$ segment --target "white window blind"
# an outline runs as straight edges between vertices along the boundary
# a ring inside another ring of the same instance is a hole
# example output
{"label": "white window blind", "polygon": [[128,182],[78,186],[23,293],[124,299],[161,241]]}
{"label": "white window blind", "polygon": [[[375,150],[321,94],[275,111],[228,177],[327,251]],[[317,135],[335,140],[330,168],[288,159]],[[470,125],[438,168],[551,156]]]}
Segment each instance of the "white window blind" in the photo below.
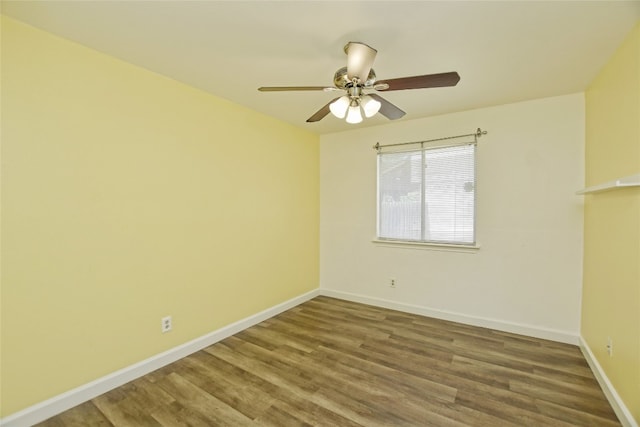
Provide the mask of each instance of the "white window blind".
{"label": "white window blind", "polygon": [[467,245],[475,245],[475,144],[461,145],[420,149],[411,151],[378,153],[378,238],[383,239]]}

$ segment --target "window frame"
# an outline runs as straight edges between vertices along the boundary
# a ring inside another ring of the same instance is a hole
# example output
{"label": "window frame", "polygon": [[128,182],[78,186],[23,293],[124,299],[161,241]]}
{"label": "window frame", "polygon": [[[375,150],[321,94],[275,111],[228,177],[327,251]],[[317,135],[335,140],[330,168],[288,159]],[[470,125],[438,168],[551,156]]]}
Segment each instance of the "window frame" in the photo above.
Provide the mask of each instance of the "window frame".
{"label": "window frame", "polygon": [[[477,167],[478,161],[477,138],[472,141],[424,146],[426,143],[420,143],[420,148],[383,151],[379,149],[376,156],[376,236],[372,241],[385,246],[391,246],[410,247],[424,249],[438,249],[464,252],[479,249],[477,234]],[[461,146],[473,146],[473,219],[472,242],[464,241],[423,240],[425,223],[425,197],[426,191],[424,167],[426,158],[425,152],[436,149],[454,148]],[[382,155],[394,153],[419,153],[421,158],[420,189],[421,198],[420,209],[420,239],[408,239],[389,237],[381,237],[380,233],[382,220],[381,215],[382,204],[380,187],[381,175],[380,169]]]}

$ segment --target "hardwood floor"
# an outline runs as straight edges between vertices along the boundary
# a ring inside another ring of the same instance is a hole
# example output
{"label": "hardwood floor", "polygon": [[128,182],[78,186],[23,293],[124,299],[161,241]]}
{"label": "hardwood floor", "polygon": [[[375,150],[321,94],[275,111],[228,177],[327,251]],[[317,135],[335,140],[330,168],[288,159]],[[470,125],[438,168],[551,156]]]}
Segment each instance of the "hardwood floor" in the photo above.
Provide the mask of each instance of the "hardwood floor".
{"label": "hardwood floor", "polygon": [[484,426],[609,426],[620,425],[578,347],[403,313],[325,297],[318,297],[170,365],[67,411],[40,424],[47,427],[82,426],[240,426],[249,425],[280,426]]}

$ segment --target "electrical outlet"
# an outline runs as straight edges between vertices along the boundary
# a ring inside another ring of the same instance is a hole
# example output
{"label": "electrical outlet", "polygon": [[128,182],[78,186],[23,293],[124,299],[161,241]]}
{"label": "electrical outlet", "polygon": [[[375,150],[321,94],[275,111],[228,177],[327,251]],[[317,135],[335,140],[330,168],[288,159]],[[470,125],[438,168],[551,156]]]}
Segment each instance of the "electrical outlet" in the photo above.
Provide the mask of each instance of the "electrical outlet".
{"label": "electrical outlet", "polygon": [[612,357],[613,353],[613,346],[611,337],[609,337],[608,336],[607,341],[606,349],[609,356]]}
{"label": "electrical outlet", "polygon": [[396,286],[396,279],[394,278],[390,278],[389,285],[391,288],[395,288]]}
{"label": "electrical outlet", "polygon": [[161,319],[161,329],[162,333],[165,333],[171,331],[172,327],[172,320],[171,316],[166,316]]}

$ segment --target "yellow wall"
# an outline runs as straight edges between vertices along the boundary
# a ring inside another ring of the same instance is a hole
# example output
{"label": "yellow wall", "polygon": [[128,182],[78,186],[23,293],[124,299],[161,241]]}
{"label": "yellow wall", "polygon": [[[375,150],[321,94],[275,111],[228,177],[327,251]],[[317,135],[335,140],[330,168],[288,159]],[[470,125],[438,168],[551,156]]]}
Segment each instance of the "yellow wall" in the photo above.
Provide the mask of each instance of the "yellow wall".
{"label": "yellow wall", "polygon": [[[581,333],[608,377],[636,420],[640,421],[640,188],[636,187],[585,196],[584,274]],[[640,173],[640,22],[592,83],[586,93],[586,182],[589,186]],[[606,352],[607,337],[613,340],[613,353],[611,357]]]}
{"label": "yellow wall", "polygon": [[[2,417],[253,314],[318,287],[319,167],[319,139],[313,134],[4,17],[2,21],[2,338]],[[160,318],[173,315],[173,332],[160,334]]]}

